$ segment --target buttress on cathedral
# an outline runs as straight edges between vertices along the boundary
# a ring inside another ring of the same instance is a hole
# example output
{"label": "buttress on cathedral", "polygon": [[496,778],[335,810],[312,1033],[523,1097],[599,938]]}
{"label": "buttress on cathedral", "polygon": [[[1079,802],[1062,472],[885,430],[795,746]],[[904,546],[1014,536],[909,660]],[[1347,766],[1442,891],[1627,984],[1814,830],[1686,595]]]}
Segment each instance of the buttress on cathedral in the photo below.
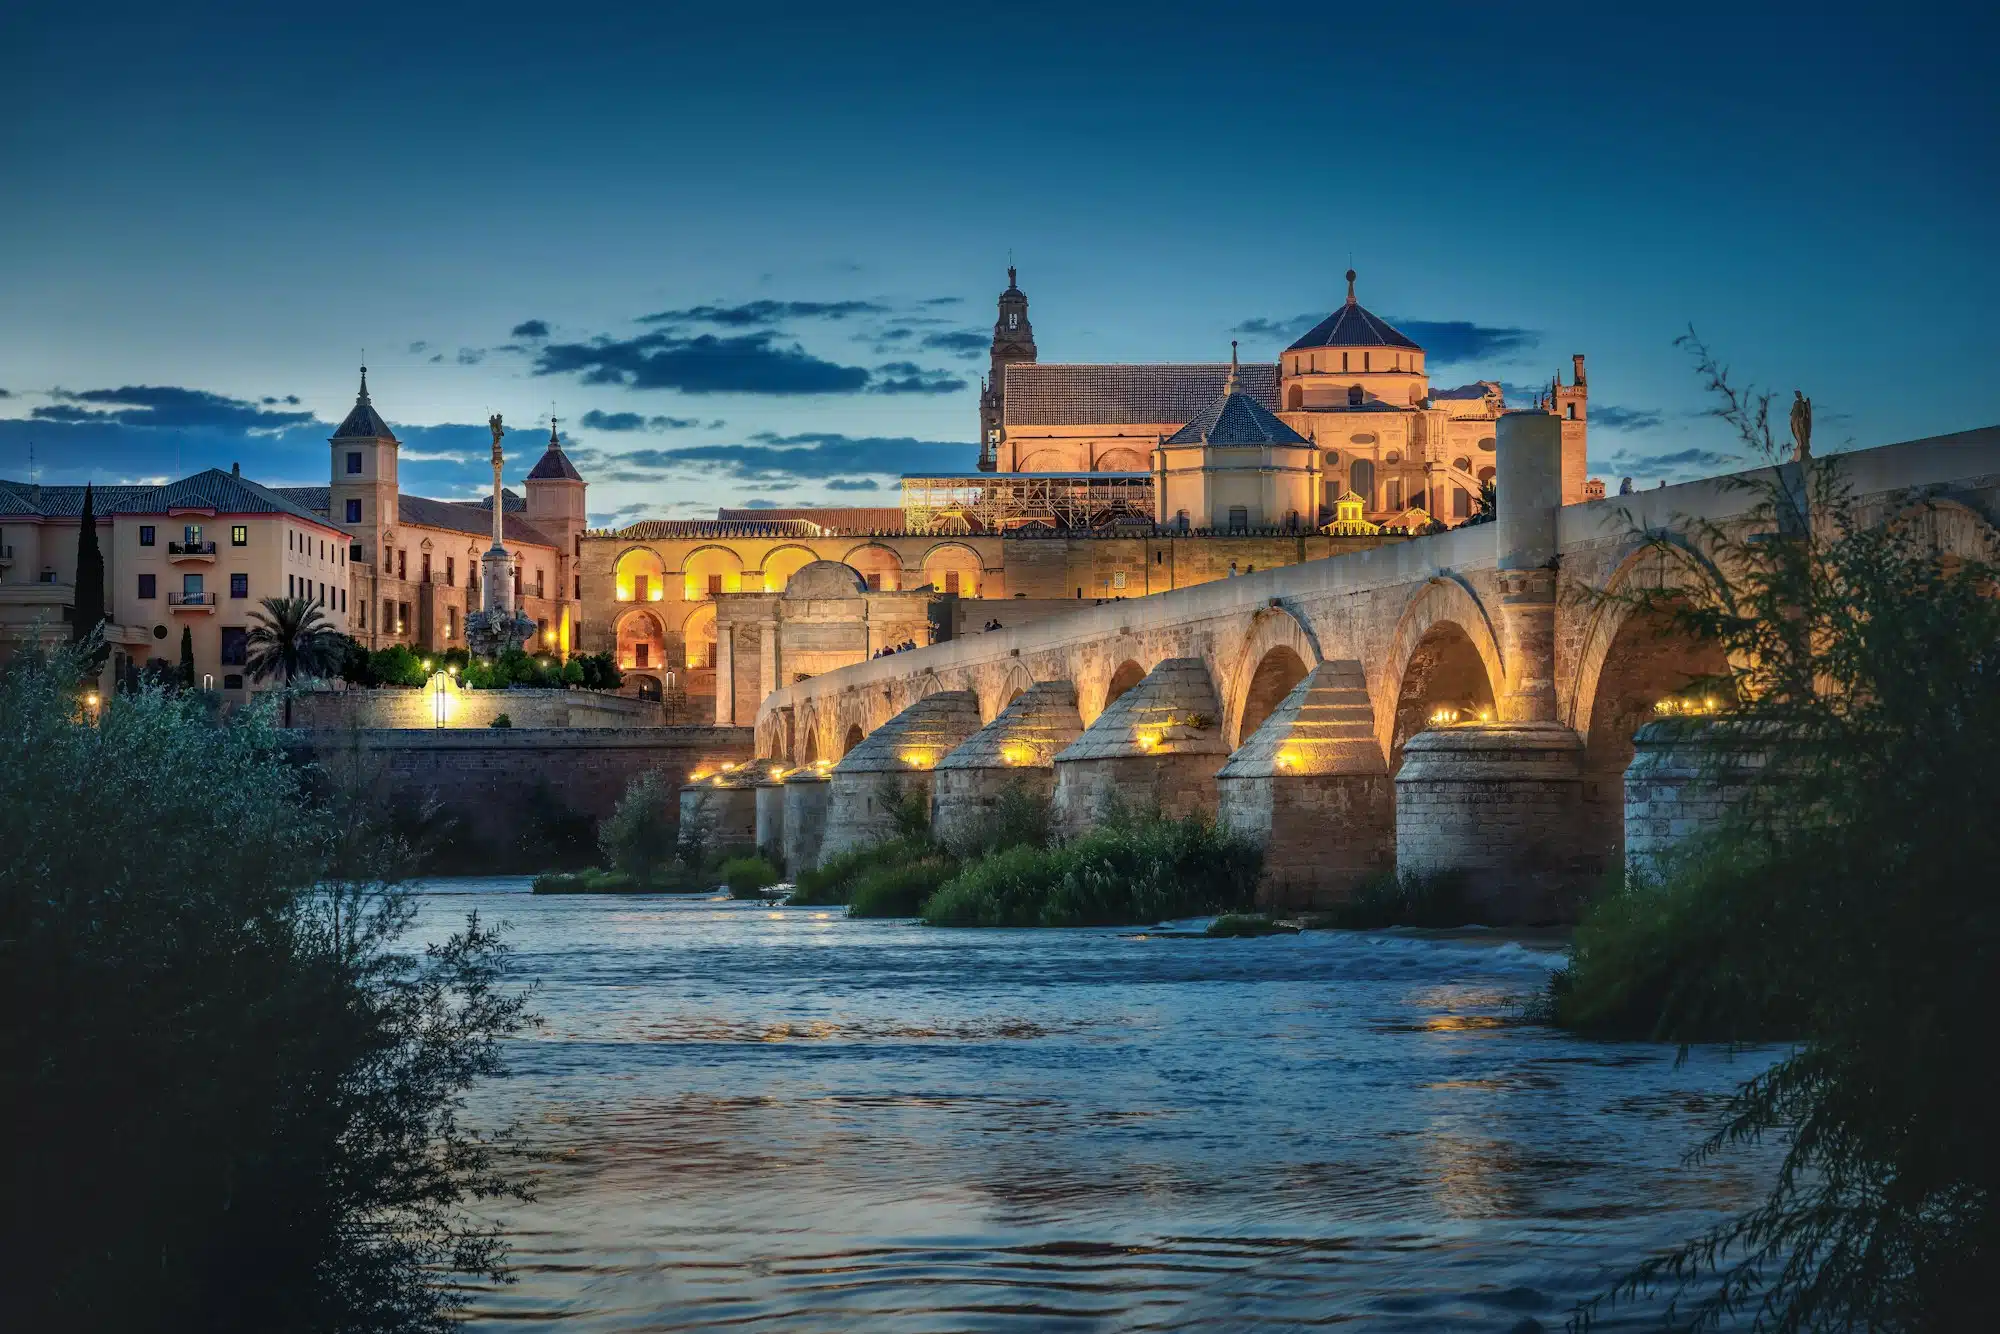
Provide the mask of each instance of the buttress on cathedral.
{"label": "buttress on cathedral", "polygon": [[[1495,476],[1496,419],[1507,409],[1501,384],[1482,380],[1456,388],[1432,388],[1423,347],[1358,302],[1351,268],[1344,303],[1285,349],[1276,364],[1227,362],[1163,364],[1056,364],[1039,362],[1025,295],[1010,265],[993,332],[990,369],[980,396],[980,471],[990,478],[1049,479],[1125,495],[1129,515],[1171,530],[1217,532],[1359,527],[1412,529],[1463,522],[1478,512],[1481,486]],[[1587,479],[1587,381],[1580,353],[1568,383],[1555,375],[1534,406],[1562,418],[1562,486],[1565,505],[1601,495],[1601,484]],[[905,508],[924,507],[911,491],[928,483],[914,478],[905,480]],[[978,487],[976,474],[952,479],[964,490]]]}

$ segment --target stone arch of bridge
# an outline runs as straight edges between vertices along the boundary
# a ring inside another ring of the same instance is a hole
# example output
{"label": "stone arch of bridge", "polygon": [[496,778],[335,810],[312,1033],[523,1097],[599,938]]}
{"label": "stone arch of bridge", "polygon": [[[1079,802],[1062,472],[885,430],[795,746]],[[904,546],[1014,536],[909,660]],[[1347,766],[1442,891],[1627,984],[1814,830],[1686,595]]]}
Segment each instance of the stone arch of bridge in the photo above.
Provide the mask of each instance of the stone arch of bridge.
{"label": "stone arch of bridge", "polygon": [[1296,684],[1320,664],[1321,656],[1313,630],[1283,605],[1261,608],[1253,617],[1241,650],[1226,673],[1224,735],[1231,750],[1235,750]]}
{"label": "stone arch of bridge", "polygon": [[1085,726],[1091,726],[1110,704],[1142,681],[1150,668],[1137,654],[1135,645],[1115,646],[1094,671],[1079,674],[1089,679],[1088,687],[1083,680],[1079,680],[1079,701],[1089,700],[1088,711],[1081,713]]}
{"label": "stone arch of bridge", "polygon": [[808,700],[800,706],[796,724],[797,751],[793,757],[800,766],[811,765],[828,752],[823,742],[821,734],[822,725],[819,711],[814,701]]}
{"label": "stone arch of bridge", "polygon": [[1599,590],[1585,595],[1593,604],[1587,614],[1582,643],[1572,667],[1568,690],[1559,690],[1560,718],[1580,734],[1589,735],[1593,725],[1593,713],[1599,694],[1599,681],[1624,624],[1636,612],[1630,595],[1648,589],[1692,588],[1703,577],[1715,577],[1715,566],[1703,552],[1679,534],[1657,533],[1634,537]]}
{"label": "stone arch of bridge", "polygon": [[1416,592],[1402,613],[1381,668],[1382,675],[1370,687],[1379,740],[1392,772],[1399,767],[1403,743],[1426,726],[1434,709],[1448,706],[1496,717],[1496,699],[1507,678],[1497,634],[1480,600],[1457,579],[1436,576]]}
{"label": "stone arch of bridge", "polygon": [[1033,676],[1019,660],[1011,660],[994,684],[988,689],[980,691],[982,721],[991,723],[1016,698],[1035,684]]}
{"label": "stone arch of bridge", "polygon": [[2000,560],[2000,532],[1979,513],[1963,503],[1946,499],[1930,499],[1903,514],[1903,520],[1912,525],[1925,544],[1949,566],[1969,561],[1992,563]]}
{"label": "stone arch of bridge", "polygon": [[845,730],[841,741],[840,752],[843,757],[863,742],[866,733],[858,723],[850,723]]}

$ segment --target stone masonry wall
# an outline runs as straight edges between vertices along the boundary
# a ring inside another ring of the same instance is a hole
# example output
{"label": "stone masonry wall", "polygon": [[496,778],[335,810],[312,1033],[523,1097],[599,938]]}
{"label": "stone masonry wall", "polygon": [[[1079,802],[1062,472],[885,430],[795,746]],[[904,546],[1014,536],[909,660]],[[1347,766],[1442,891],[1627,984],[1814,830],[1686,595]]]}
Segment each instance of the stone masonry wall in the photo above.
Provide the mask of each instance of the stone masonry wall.
{"label": "stone masonry wall", "polygon": [[[434,800],[440,818],[430,829],[440,837],[435,869],[531,872],[546,869],[556,847],[580,843],[586,861],[594,854],[595,824],[611,812],[633,778],[650,769],[663,769],[675,790],[695,771],[751,758],[753,732],[748,728],[663,728],[370,730],[292,734],[295,752],[357,775],[379,792],[394,812],[413,813]],[[677,800],[666,813],[677,819]]]}
{"label": "stone masonry wall", "polygon": [[[659,726],[665,721],[660,703],[593,691],[553,689],[464,690],[449,698],[446,730],[489,727],[496,715],[506,712],[515,728],[609,728]],[[293,721],[296,727],[321,730],[370,729],[410,729],[437,730],[434,700],[423,689],[382,687],[311,692],[294,699]]]}

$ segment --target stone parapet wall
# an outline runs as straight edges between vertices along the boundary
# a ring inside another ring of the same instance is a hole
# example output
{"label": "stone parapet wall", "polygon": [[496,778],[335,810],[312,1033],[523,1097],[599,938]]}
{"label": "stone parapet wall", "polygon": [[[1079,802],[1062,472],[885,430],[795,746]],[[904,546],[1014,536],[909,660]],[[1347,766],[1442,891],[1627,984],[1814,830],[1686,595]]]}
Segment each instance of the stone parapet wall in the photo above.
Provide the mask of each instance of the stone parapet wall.
{"label": "stone parapet wall", "polygon": [[[540,729],[648,727],[664,725],[665,715],[659,702],[594,691],[555,689],[460,690],[448,696],[446,729],[487,728],[500,713],[507,713],[514,728]],[[434,698],[419,688],[378,687],[310,692],[294,698],[293,721],[296,727],[315,730],[378,729],[438,730]]]}
{"label": "stone parapet wall", "polygon": [[677,727],[671,728],[359,730],[290,733],[292,750],[373,787],[394,812],[415,814],[429,803],[436,803],[440,869],[530,871],[548,869],[548,845],[559,834],[589,855],[597,822],[610,814],[632,779],[649,770],[661,769],[676,786],[696,771],[750,759],[753,734],[749,728]]}

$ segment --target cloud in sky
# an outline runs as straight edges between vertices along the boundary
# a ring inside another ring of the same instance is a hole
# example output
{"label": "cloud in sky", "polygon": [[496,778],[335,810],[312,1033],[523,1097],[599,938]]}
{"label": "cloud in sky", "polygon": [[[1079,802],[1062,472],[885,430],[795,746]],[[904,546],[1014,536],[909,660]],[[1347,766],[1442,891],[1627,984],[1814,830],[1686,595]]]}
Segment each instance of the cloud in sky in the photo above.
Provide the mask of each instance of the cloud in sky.
{"label": "cloud in sky", "polygon": [[577,374],[584,384],[619,385],[639,389],[670,389],[693,394],[724,393],[786,395],[860,392],[871,378],[866,368],[842,365],[810,354],[799,344],[780,344],[769,331],[726,337],[709,334],[687,337],[664,331],[654,331],[623,340],[601,337],[586,343],[549,343],[540,349],[532,370],[538,375]]}
{"label": "cloud in sky", "polygon": [[968,382],[947,371],[926,369],[912,362],[901,361],[882,364],[875,369],[878,377],[867,386],[870,392],[888,394],[938,394],[958,392],[968,387]]}
{"label": "cloud in sky", "polygon": [[1634,432],[1656,429],[1664,423],[1666,414],[1658,410],[1593,404],[1588,409],[1587,416],[1591,425],[1604,427],[1613,431]]}
{"label": "cloud in sky", "polygon": [[[662,415],[649,416],[635,412],[605,412],[594,409],[584,412],[579,424],[586,429],[616,433],[675,430],[694,428],[702,424],[699,418]],[[710,422],[711,429],[723,425],[721,421]]]}
{"label": "cloud in sky", "polygon": [[118,388],[75,391],[56,389],[49,393],[58,403],[33,409],[30,416],[41,421],[74,423],[101,422],[136,427],[156,428],[275,431],[314,419],[310,411],[268,411],[264,404],[297,405],[296,396],[266,397],[262,404],[178,386],[126,386]]}
{"label": "cloud in sky", "polygon": [[878,483],[873,478],[833,478],[826,483],[827,489],[835,491],[875,491],[879,489]]}
{"label": "cloud in sky", "polygon": [[640,317],[638,322],[646,324],[679,324],[702,323],[728,327],[763,327],[774,326],[788,319],[815,319],[840,320],[859,315],[888,313],[889,307],[877,302],[862,300],[849,300],[828,302],[761,299],[735,305],[703,304],[681,309],[661,311]]}
{"label": "cloud in sky", "polygon": [[[1435,321],[1391,316],[1387,321],[1425,349],[1429,364],[1437,366],[1506,358],[1534,349],[1542,338],[1538,332],[1514,326],[1487,326],[1468,321]],[[1242,321],[1231,328],[1230,332],[1244,338],[1289,344],[1317,325],[1326,314],[1308,312],[1284,319],[1258,317]]]}
{"label": "cloud in sky", "polygon": [[921,341],[921,346],[926,349],[937,350],[960,356],[977,356],[988,351],[992,341],[990,335],[975,331],[949,331],[926,334]]}
{"label": "cloud in sky", "polygon": [[518,324],[510,330],[510,336],[515,338],[546,339],[550,332],[547,322],[540,319],[529,319]]}
{"label": "cloud in sky", "polygon": [[599,479],[590,468],[617,469],[619,476],[606,475],[609,480],[656,482],[667,475],[722,475],[733,480],[763,482],[781,477],[821,481],[867,475],[884,476],[907,472],[962,471],[977,454],[972,443],[921,440],[909,437],[853,436],[829,432],[782,434],[760,432],[750,437],[751,442],[611,451],[585,449],[571,452],[591,482]]}

